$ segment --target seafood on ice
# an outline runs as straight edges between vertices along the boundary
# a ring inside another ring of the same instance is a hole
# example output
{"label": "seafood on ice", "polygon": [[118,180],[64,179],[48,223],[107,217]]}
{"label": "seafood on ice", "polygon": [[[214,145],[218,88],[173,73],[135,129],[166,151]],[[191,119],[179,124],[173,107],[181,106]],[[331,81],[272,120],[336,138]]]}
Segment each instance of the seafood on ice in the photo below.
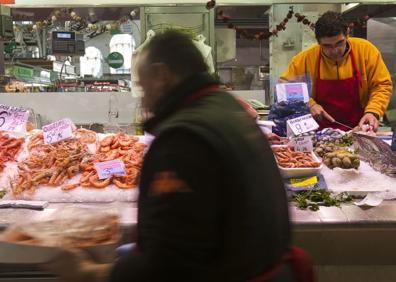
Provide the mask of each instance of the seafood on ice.
{"label": "seafood on ice", "polygon": [[[145,146],[145,144],[139,142],[139,138],[122,133],[106,136],[103,140],[99,142],[96,133],[92,131],[83,129],[75,130],[75,138],[65,140],[52,144],[44,144],[43,134],[41,132],[31,137],[27,145],[28,154],[27,158],[18,163],[18,175],[10,181],[12,191],[15,196],[19,195],[25,192],[32,193],[40,186],[57,187],[61,187],[63,191],[69,191],[78,187],[95,188],[101,189],[113,184],[120,189],[128,189],[137,187]],[[126,175],[113,175],[106,179],[100,179],[95,168],[95,163],[112,160],[121,159],[125,166]],[[95,144],[97,149],[95,153],[90,153],[87,145]]]}
{"label": "seafood on ice", "polygon": [[22,138],[16,138],[12,137],[8,134],[0,131],[0,173],[4,170],[6,163],[10,161],[15,161],[16,156],[20,151],[22,146],[26,139]]}
{"label": "seafood on ice", "polygon": [[359,154],[360,158],[365,161],[369,163],[374,169],[382,173],[392,177],[396,177],[396,152],[393,152],[388,144],[381,140],[376,137],[365,134],[353,133],[354,141],[355,139],[354,145]]}

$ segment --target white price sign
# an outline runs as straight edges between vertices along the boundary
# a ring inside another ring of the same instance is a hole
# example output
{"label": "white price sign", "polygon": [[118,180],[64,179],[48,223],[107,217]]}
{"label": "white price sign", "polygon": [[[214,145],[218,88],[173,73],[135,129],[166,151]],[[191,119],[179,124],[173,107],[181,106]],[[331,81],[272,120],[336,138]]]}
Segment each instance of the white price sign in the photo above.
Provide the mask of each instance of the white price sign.
{"label": "white price sign", "polygon": [[9,106],[1,104],[0,105],[0,130],[9,131],[21,132],[25,132],[26,130],[26,123],[28,119],[28,112],[27,110],[22,108]]}
{"label": "white price sign", "polygon": [[287,120],[287,135],[290,136],[294,135],[298,135],[315,130],[320,127],[319,126],[310,113],[296,118]]}
{"label": "white price sign", "polygon": [[103,162],[95,163],[95,167],[99,177],[99,179],[104,179],[108,178],[112,175],[114,174],[121,175],[126,175],[125,168],[125,166],[122,160],[115,159],[117,160],[112,160]]}
{"label": "white price sign", "polygon": [[312,152],[313,150],[313,145],[312,138],[309,136],[303,136],[301,137],[295,137],[293,138],[294,146],[296,151],[307,152]]}
{"label": "white price sign", "polygon": [[72,137],[73,136],[73,132],[72,131],[73,125],[69,119],[63,119],[45,126],[43,126],[44,143],[46,144],[50,144],[58,142]]}

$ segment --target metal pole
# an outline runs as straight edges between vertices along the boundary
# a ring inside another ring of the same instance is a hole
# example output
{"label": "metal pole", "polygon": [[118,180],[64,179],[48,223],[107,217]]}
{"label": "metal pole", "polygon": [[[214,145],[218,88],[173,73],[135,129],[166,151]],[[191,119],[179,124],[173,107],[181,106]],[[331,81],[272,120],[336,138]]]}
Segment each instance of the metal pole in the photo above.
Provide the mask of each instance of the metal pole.
{"label": "metal pole", "polygon": [[5,75],[5,66],[4,49],[4,44],[6,42],[2,39],[0,39],[0,75]]}

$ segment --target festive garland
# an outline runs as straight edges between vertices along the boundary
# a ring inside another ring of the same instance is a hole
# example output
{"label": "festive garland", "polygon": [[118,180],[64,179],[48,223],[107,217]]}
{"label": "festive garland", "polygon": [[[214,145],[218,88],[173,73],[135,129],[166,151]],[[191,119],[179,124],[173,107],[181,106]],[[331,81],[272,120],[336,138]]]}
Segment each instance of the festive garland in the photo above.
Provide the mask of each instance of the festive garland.
{"label": "festive garland", "polygon": [[354,21],[353,21],[349,24],[349,28],[351,29],[356,28],[363,28],[367,27],[367,21],[373,16],[366,15],[364,16],[363,16]]}
{"label": "festive garland", "polygon": [[70,29],[74,31],[79,31],[85,29],[89,32],[95,33],[96,35],[104,32],[109,31],[118,30],[121,24],[125,23],[129,20],[134,20],[137,14],[135,9],[130,12],[129,15],[121,17],[118,21],[114,21],[105,25],[103,25],[96,21],[91,22],[78,15],[73,9],[69,8],[64,8],[59,10],[55,10],[46,20],[36,22],[33,26],[33,31],[40,30],[53,27],[56,22],[61,19],[67,20],[71,20]]}
{"label": "festive garland", "polygon": [[[285,18],[270,31],[264,31],[257,33],[253,33],[249,32],[245,29],[239,27],[230,22],[231,18],[228,16],[221,10],[217,13],[217,17],[223,21],[223,23],[227,23],[227,27],[236,30],[237,34],[247,39],[256,40],[261,40],[268,39],[272,36],[278,36],[278,33],[285,30],[286,26],[290,19],[294,16],[298,22],[309,27],[310,29],[315,30],[315,23],[311,22],[306,16],[300,13],[294,13],[293,6],[290,6],[287,14]],[[371,18],[368,14],[350,23],[349,26],[350,29],[362,27],[366,27],[367,21]],[[212,0],[206,3],[206,9],[214,9],[216,5],[216,1]]]}
{"label": "festive garland", "polygon": [[298,20],[296,21],[308,26],[312,29],[314,29],[314,24],[310,21],[303,15],[299,13],[294,13],[292,5],[291,6],[285,18],[270,31],[266,32],[250,33],[245,29],[239,28],[229,21],[232,19],[228,16],[221,10],[217,13],[218,18],[222,20],[225,24],[226,22],[229,29],[230,28],[235,29],[238,34],[243,37],[248,39],[259,40],[269,39],[272,36],[277,36],[279,32],[284,31],[289,20],[293,18],[293,16]]}
{"label": "festive garland", "polygon": [[[135,18],[138,13],[133,9],[128,16],[123,16],[117,21],[104,25],[97,22],[90,22],[77,14],[72,8],[63,8],[62,9],[56,10],[46,19],[42,21],[38,21],[32,26],[32,31],[41,30],[45,28],[51,28],[59,19],[71,20],[70,28],[71,30],[78,31],[85,29],[89,32],[91,32],[90,37],[93,37],[105,32],[114,31],[119,29],[120,25]],[[227,28],[235,29],[238,35],[247,39],[254,40],[263,40],[268,39],[272,36],[278,36],[278,33],[285,30],[287,24],[294,16],[298,22],[303,24],[314,30],[315,24],[308,20],[305,15],[298,13],[294,13],[293,6],[291,6],[285,18],[270,31],[263,31],[256,33],[249,32],[248,30],[241,28],[233,24],[230,17],[224,14],[225,13],[221,10],[217,13],[217,17],[227,24]],[[349,24],[350,29],[362,27],[366,27],[367,22],[371,17],[367,15],[357,19]],[[206,3],[206,8],[209,10],[215,8],[216,4],[216,0],[211,0]]]}

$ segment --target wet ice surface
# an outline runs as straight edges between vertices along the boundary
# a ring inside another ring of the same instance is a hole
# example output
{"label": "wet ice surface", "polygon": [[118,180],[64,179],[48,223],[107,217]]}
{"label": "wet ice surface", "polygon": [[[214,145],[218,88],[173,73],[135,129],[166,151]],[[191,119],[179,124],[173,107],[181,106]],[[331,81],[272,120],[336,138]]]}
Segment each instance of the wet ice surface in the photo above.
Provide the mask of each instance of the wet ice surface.
{"label": "wet ice surface", "polygon": [[351,192],[388,192],[382,195],[390,194],[394,194],[396,198],[396,178],[393,178],[374,170],[367,162],[362,161],[358,170],[349,169],[345,170],[338,168],[332,170],[325,166],[323,168],[321,172],[324,176],[329,189],[338,192],[346,191]]}

